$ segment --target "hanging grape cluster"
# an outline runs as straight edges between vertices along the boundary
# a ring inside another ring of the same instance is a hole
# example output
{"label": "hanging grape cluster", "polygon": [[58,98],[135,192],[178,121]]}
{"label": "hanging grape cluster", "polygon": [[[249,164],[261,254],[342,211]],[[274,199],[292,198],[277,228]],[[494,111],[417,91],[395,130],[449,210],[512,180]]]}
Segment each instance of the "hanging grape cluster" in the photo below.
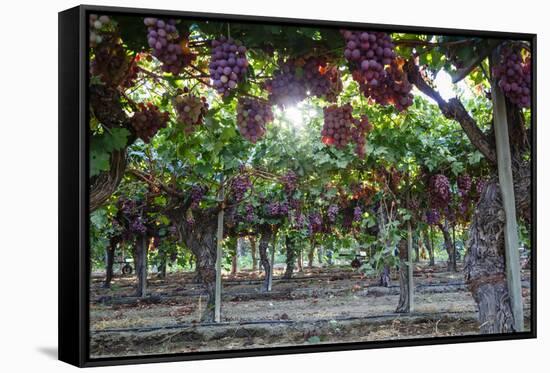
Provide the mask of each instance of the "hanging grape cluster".
{"label": "hanging grape cluster", "polygon": [[159,129],[166,127],[170,115],[166,112],[161,112],[156,106],[151,103],[143,104],[143,103],[138,104],[138,109],[130,120],[130,122],[137,136],[142,139],[145,143],[149,143],[150,141],[155,135]]}
{"label": "hanging grape cluster", "polygon": [[124,88],[131,86],[137,74],[137,63],[138,57],[133,58],[128,55],[122,44],[122,41],[113,34],[106,34],[103,39],[102,43],[96,46],[94,50],[94,55],[90,65],[91,74],[100,78],[102,82],[107,85],[115,87],[120,85]]}
{"label": "hanging grape cluster", "polygon": [[309,95],[325,99],[330,102],[334,102],[343,89],[343,85],[340,74],[337,66],[329,66],[325,57],[310,57],[305,62],[303,69],[303,75],[305,79],[305,84]]}
{"label": "hanging grape cluster", "polygon": [[266,212],[267,216],[274,218],[280,218],[288,215],[289,211],[289,206],[287,202],[284,202],[275,201],[268,203],[266,207]]}
{"label": "hanging grape cluster", "polygon": [[472,179],[470,175],[467,174],[463,174],[458,176],[457,181],[458,190],[460,195],[463,196],[467,196],[469,193],[472,187]]}
{"label": "hanging grape cluster", "polygon": [[163,71],[177,75],[195,59],[195,56],[185,44],[186,40],[179,33],[176,27],[177,21],[173,19],[166,20],[152,17],[148,17],[144,19],[144,23],[147,28],[147,38],[148,44],[153,50],[152,54],[162,63],[161,67]]}
{"label": "hanging grape cluster", "polygon": [[388,34],[381,32],[366,32],[343,30],[341,32],[346,44],[344,55],[349,63],[353,78],[359,85],[364,96],[383,106],[393,104],[398,111],[402,111],[412,104],[413,98],[411,93],[412,87],[407,78],[406,74],[402,69],[404,61],[396,56],[392,39]]}
{"label": "hanging grape cluster", "polygon": [[287,196],[291,196],[294,192],[296,190],[297,176],[294,171],[290,170],[282,176],[281,177],[281,181],[283,185],[283,187]]}
{"label": "hanging grape cluster", "polygon": [[213,86],[220,95],[227,96],[245,77],[248,66],[248,61],[246,55],[247,48],[239,41],[221,35],[219,38],[212,40],[211,44],[212,48],[211,53],[211,58],[209,66],[209,71]]}
{"label": "hanging grape cluster", "polygon": [[189,93],[184,93],[184,94],[176,96],[173,101],[173,105],[177,115],[178,121],[183,124],[185,133],[190,134],[194,132],[203,122],[204,117],[208,111],[208,105],[205,97],[199,97]]}
{"label": "hanging grape cluster", "polygon": [[502,49],[500,59],[497,64],[493,69],[493,73],[505,95],[511,102],[521,108],[526,108],[530,107],[531,99],[531,61],[530,57],[524,58],[519,47],[507,47]]}
{"label": "hanging grape cluster", "polygon": [[449,180],[445,175],[441,174],[436,174],[430,178],[429,185],[429,189],[430,203],[433,208],[438,209],[442,209],[446,207],[449,203],[451,198],[451,193]]}
{"label": "hanging grape cluster", "polygon": [[242,98],[238,100],[237,111],[237,123],[240,134],[254,144],[265,135],[266,129],[266,124],[273,121],[273,114],[270,106],[262,101],[250,98]]}
{"label": "hanging grape cluster", "polygon": [[330,223],[335,223],[339,210],[339,209],[338,205],[334,204],[330,204],[327,210],[327,214],[328,220]]}
{"label": "hanging grape cluster", "polygon": [[339,149],[343,148],[348,144],[352,137],[352,130],[353,118],[352,113],[353,109],[350,104],[346,104],[340,107],[336,105],[332,105],[328,106],[323,109],[324,117],[324,124],[321,132],[323,144],[332,145]]}
{"label": "hanging grape cluster", "polygon": [[251,204],[247,204],[245,207],[245,211],[246,213],[245,218],[246,222],[251,223],[255,221],[256,219],[256,215],[254,210],[254,206]]}
{"label": "hanging grape cluster", "polygon": [[440,215],[438,210],[433,209],[426,211],[426,222],[430,225],[436,225],[440,220]]}
{"label": "hanging grape cluster", "polygon": [[191,205],[190,206],[192,209],[197,208],[204,197],[206,190],[203,186],[197,184],[192,186],[190,194],[191,201]]}
{"label": "hanging grape cluster", "polygon": [[369,121],[368,117],[366,115],[362,115],[359,119],[354,119],[355,126],[352,132],[352,138],[355,143],[355,151],[358,157],[364,158],[365,154],[366,138],[367,134],[372,131],[372,125]]}
{"label": "hanging grape cluster", "polygon": [[307,97],[307,90],[304,83],[303,70],[297,68],[296,61],[294,60],[287,60],[287,61],[280,63],[278,69],[274,73],[272,79],[265,81],[265,87],[269,94],[269,101],[272,105],[276,105],[283,109],[288,106],[292,106],[303,100]]}
{"label": "hanging grape cluster", "polygon": [[104,15],[90,14],[89,19],[89,37],[90,47],[94,48],[95,47],[102,43],[105,34],[111,32],[112,21],[109,16]]}
{"label": "hanging grape cluster", "polygon": [[318,212],[313,212],[309,214],[308,221],[308,231],[310,235],[311,235],[315,233],[321,232],[323,227],[323,223],[321,214]]}
{"label": "hanging grape cluster", "polygon": [[234,201],[241,201],[244,197],[247,192],[252,188],[252,182],[248,175],[237,175],[233,180],[231,184],[231,194]]}
{"label": "hanging grape cluster", "polygon": [[321,134],[323,143],[330,146],[334,146],[338,149],[342,149],[349,144],[352,139],[356,145],[356,152],[359,157],[364,157],[365,153],[366,136],[372,129],[372,125],[370,124],[367,116],[363,115],[358,120],[352,116],[353,107],[349,104],[346,104],[340,107],[336,105],[327,106],[323,109],[324,117],[324,122]]}
{"label": "hanging grape cluster", "polygon": [[360,222],[362,218],[362,210],[360,206],[355,206],[353,212],[353,221],[356,222]]}

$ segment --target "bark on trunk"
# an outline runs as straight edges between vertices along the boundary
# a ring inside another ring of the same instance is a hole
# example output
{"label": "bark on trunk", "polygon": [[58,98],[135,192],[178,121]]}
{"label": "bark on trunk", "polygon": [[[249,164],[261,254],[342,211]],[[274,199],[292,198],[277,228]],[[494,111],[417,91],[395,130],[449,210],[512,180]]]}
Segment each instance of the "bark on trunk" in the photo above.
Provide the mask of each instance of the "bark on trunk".
{"label": "bark on trunk", "polygon": [[400,264],[399,271],[399,275],[400,293],[399,302],[395,312],[400,313],[406,313],[410,312],[409,284],[409,273],[408,266],[407,262],[409,261],[407,250],[407,240],[401,240],[398,245],[399,251]]}
{"label": "bark on trunk", "polygon": [[110,286],[113,276],[113,271],[115,251],[118,241],[112,239],[111,238],[109,247],[107,247],[106,252],[106,275],[105,280],[103,286],[105,288],[110,288]]}
{"label": "bark on trunk", "polygon": [[455,251],[453,246],[453,242],[449,230],[447,220],[442,224],[438,224],[441,231],[443,233],[445,249],[446,249],[448,256],[447,271],[456,271],[456,260]]}
{"label": "bark on trunk", "polygon": [[253,236],[249,237],[249,240],[251,248],[252,266],[252,270],[253,272],[257,271],[258,267],[257,264],[257,254],[256,241],[255,237],[251,237]]}
{"label": "bark on trunk", "polygon": [[313,266],[313,262],[315,254],[315,241],[312,241],[310,247],[310,249],[308,253],[308,268],[312,268]]}
{"label": "bark on trunk", "polygon": [[294,244],[294,239],[290,238],[292,237],[287,236],[285,241],[286,249],[286,267],[285,272],[283,276],[284,279],[291,279],[293,274],[295,262],[296,262],[296,252]]}
{"label": "bark on trunk", "polygon": [[420,252],[419,237],[415,237],[413,240],[415,255],[414,262],[416,263],[420,262]]}
{"label": "bark on trunk", "polygon": [[146,297],[147,293],[147,257],[148,241],[147,236],[143,236],[138,237],[136,244],[136,270],[137,284],[136,295],[141,298]]}
{"label": "bark on trunk", "polygon": [[102,172],[91,180],[89,203],[90,213],[104,204],[107,200],[116,190],[121,181],[126,169],[126,148],[119,151],[113,151],[110,158],[110,170],[106,172]]}
{"label": "bark on trunk", "polygon": [[261,236],[259,245],[260,261],[265,273],[265,278],[261,290],[262,292],[266,292],[269,290],[269,286],[271,274],[271,268],[269,260],[267,251],[269,244],[272,240],[273,235],[271,227],[265,226],[260,229]]}
{"label": "bark on trunk", "polygon": [[434,253],[433,234],[432,229],[430,226],[426,231],[425,233],[426,237],[426,245],[428,250],[429,260],[429,265],[431,266],[435,266],[435,257]]}
{"label": "bark on trunk", "polygon": [[384,265],[384,267],[380,275],[379,284],[379,286],[390,287],[391,285],[390,268],[388,265]]}

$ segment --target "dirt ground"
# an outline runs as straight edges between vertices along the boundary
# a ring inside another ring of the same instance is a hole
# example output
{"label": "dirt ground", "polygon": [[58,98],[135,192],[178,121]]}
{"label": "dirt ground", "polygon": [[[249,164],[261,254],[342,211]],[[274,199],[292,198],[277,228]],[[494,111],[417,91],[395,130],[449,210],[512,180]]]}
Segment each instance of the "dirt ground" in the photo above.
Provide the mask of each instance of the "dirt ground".
{"label": "dirt ground", "polygon": [[[272,293],[260,293],[262,273],[244,271],[235,276],[226,276],[223,280],[222,307],[222,322],[218,324],[199,324],[199,319],[205,305],[205,296],[201,285],[193,282],[193,273],[168,274],[164,280],[152,276],[148,282],[148,297],[144,299],[135,297],[135,280],[130,276],[115,278],[111,289],[103,289],[100,274],[92,276],[90,296],[91,357],[133,356],[131,355],[286,346],[291,345],[348,342],[477,334],[479,329],[476,304],[464,285],[462,272],[447,272],[444,263],[433,268],[421,263],[415,267],[415,284],[414,313],[407,315],[394,313],[399,297],[399,288],[396,273],[392,273],[392,287],[379,287],[376,278],[370,278],[348,268],[312,268],[296,274],[292,280],[278,280],[283,268],[276,270]],[[523,273],[526,314],[529,315],[529,272]]]}

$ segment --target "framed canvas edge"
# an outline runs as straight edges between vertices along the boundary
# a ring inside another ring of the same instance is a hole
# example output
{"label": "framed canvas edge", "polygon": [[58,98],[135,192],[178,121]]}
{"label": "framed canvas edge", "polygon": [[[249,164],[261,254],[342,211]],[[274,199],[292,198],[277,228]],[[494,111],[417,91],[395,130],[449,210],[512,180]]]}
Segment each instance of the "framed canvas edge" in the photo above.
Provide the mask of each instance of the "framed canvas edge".
{"label": "framed canvas edge", "polygon": [[[536,214],[536,186],[537,164],[536,141],[537,117],[536,107],[537,45],[537,34],[479,30],[468,30],[419,26],[409,26],[338,21],[211,13],[87,5],[82,5],[59,12],[60,22],[62,15],[70,13],[78,21],[78,88],[72,100],[71,116],[78,121],[78,136],[66,130],[72,122],[59,117],[59,220],[58,271],[59,285],[59,360],[81,367],[86,367],[231,358],[370,349],[423,346],[447,344],[531,339],[537,337],[536,266],[537,251],[536,242],[537,225]],[[292,25],[332,27],[351,27],[408,32],[474,36],[530,41],[532,50],[532,118],[531,141],[532,147],[531,178],[532,257],[531,264],[531,331],[520,333],[441,337],[363,342],[325,344],[306,346],[276,347],[236,350],[154,355],[145,355],[109,358],[89,358],[89,277],[90,273],[88,231],[89,211],[88,158],[89,140],[87,135],[88,107],[87,87],[89,82],[88,69],[86,14],[93,11],[117,14],[140,15],[145,14],[241,22],[265,22]],[[72,164],[78,168],[78,189],[67,196],[62,187],[75,171],[62,165],[63,148],[73,141],[77,141],[78,156]],[[75,247],[65,245],[66,230],[77,231],[79,246],[76,262],[68,268],[61,264],[67,264],[66,257],[75,258],[68,252]],[[67,221],[66,216],[71,212],[63,200],[77,197],[79,221]],[[62,92],[72,88],[70,83],[63,82],[59,76],[59,112],[63,111]],[[68,272],[72,272],[74,268],[78,268],[77,285],[61,282]],[[76,352],[68,356],[64,355],[67,346],[62,345],[62,341],[77,341]],[[78,315],[69,316],[66,311],[75,307],[68,300],[67,296],[78,299]],[[59,56],[62,57],[63,43],[72,42],[67,35],[59,35]],[[62,327],[63,322],[76,326],[73,331]],[[60,57],[60,75],[63,62]]]}

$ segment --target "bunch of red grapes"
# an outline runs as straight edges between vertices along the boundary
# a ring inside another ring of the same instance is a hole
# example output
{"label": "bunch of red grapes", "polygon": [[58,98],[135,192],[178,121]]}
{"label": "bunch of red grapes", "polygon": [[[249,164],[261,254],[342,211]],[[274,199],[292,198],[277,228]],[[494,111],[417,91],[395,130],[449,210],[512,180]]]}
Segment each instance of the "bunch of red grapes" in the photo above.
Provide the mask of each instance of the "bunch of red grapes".
{"label": "bunch of red grapes", "polygon": [[248,98],[242,98],[238,100],[237,111],[237,123],[240,134],[254,144],[265,135],[266,129],[266,124],[273,121],[273,114],[270,106],[266,103],[259,100]]}
{"label": "bunch of red grapes", "polygon": [[436,174],[430,178],[429,185],[429,191],[431,206],[437,209],[441,209],[445,208],[449,204],[451,197],[451,193],[449,180],[445,175],[441,174]]}
{"label": "bunch of red grapes", "polygon": [[112,23],[111,19],[105,15],[98,16],[97,14],[90,14],[89,19],[89,39],[91,47],[95,47],[103,42],[103,35]]}
{"label": "bunch of red grapes", "polygon": [[346,104],[340,107],[336,105],[332,105],[328,106],[323,109],[324,117],[324,121],[323,128],[321,132],[323,144],[335,146],[338,150],[344,148],[352,138],[352,132],[353,118],[352,113],[353,109],[350,104]]}
{"label": "bunch of red grapes", "polygon": [[275,218],[280,217],[282,217],[288,215],[289,211],[289,206],[287,202],[282,202],[274,201],[269,203],[268,203],[266,207],[266,212],[267,216]]}
{"label": "bunch of red grapes", "polygon": [[137,136],[142,139],[145,143],[149,143],[150,141],[155,135],[159,129],[166,127],[170,115],[166,112],[161,112],[156,106],[151,103],[143,104],[143,103],[138,104],[138,109],[130,120],[130,122]]}
{"label": "bunch of red grapes", "polygon": [[246,55],[247,48],[239,41],[221,36],[217,39],[212,40],[211,45],[212,47],[209,68],[212,84],[219,94],[227,96],[231,90],[235,89],[238,83],[242,81],[248,68],[248,61]]}
{"label": "bunch of red grapes", "polygon": [[283,185],[285,192],[288,196],[291,196],[296,189],[297,177],[297,176],[294,171],[290,170],[280,178]]}
{"label": "bunch of red grapes", "polygon": [[180,35],[176,27],[177,21],[173,19],[166,20],[149,17],[144,19],[144,23],[147,28],[147,36],[148,44],[153,50],[152,54],[161,62],[163,71],[177,75],[194,60],[195,55],[191,53],[184,53],[182,46],[183,39]]}
{"label": "bunch of red grapes", "polygon": [[433,210],[428,210],[426,213],[426,220],[429,225],[436,225],[440,220],[440,215],[438,210],[432,209]]}
{"label": "bunch of red grapes", "polygon": [[353,211],[353,221],[356,222],[360,222],[362,218],[362,210],[360,206],[356,206]]}
{"label": "bunch of red grapes", "polygon": [[458,190],[459,194],[463,197],[468,195],[472,187],[472,180],[471,176],[467,174],[463,174],[463,175],[458,176],[457,181]]}
{"label": "bunch of red grapes", "polygon": [[197,184],[192,186],[190,194],[191,194],[190,199],[191,197],[191,208],[197,208],[204,197],[206,190],[203,186]]}
{"label": "bunch of red grapes", "polygon": [[185,133],[189,134],[194,132],[196,128],[202,124],[204,117],[207,113],[208,109],[208,105],[205,97],[199,97],[189,93],[174,97],[173,105],[178,117],[178,121],[183,124]]}
{"label": "bunch of red grapes", "polygon": [[245,220],[250,223],[254,221],[255,221],[256,217],[254,210],[254,206],[251,204],[247,204],[245,207],[245,213],[246,211]]}
{"label": "bunch of red grapes", "polygon": [[309,214],[308,225],[308,231],[310,235],[322,231],[323,225],[322,217],[319,212],[313,212]]}
{"label": "bunch of red grapes", "polygon": [[231,193],[235,201],[241,201],[244,197],[246,193],[252,188],[252,183],[248,175],[237,175],[233,180],[231,184]]}
{"label": "bunch of red grapes", "polygon": [[101,81],[107,85],[115,87],[119,85],[127,85],[132,83],[123,83],[133,79],[129,75],[132,71],[132,67],[135,62],[127,54],[120,40],[112,34],[105,35],[102,43],[96,46],[94,53],[94,57],[91,63],[91,73],[96,76],[100,77]]}
{"label": "bunch of red grapes", "polygon": [[501,52],[501,58],[499,62],[493,69],[493,73],[497,80],[500,87],[508,99],[520,108],[526,108],[530,107],[531,99],[531,61],[530,57],[524,58],[519,47],[506,47]]}
{"label": "bunch of red grapes", "polygon": [[330,204],[327,210],[327,214],[328,220],[331,224],[332,223],[336,222],[337,214],[338,216],[339,209],[338,205],[334,204]]}
{"label": "bunch of red grapes", "polygon": [[354,119],[355,126],[352,132],[352,138],[355,143],[355,151],[358,157],[364,158],[365,154],[366,137],[368,133],[372,131],[372,125],[369,121],[368,117],[366,115],[362,115],[359,119]]}
{"label": "bunch of red grapes", "polygon": [[340,107],[336,105],[332,105],[324,108],[324,121],[323,128],[321,132],[323,144],[332,145],[339,149],[345,148],[352,139],[355,143],[355,148],[356,154],[360,157],[364,157],[365,153],[366,135],[372,130],[372,126],[369,121],[367,115],[362,115],[360,119],[353,118],[352,113],[353,109],[350,104],[346,104]]}
{"label": "bunch of red grapes", "polygon": [[273,78],[265,82],[265,87],[269,93],[269,100],[271,104],[277,105],[282,108],[294,105],[307,97],[307,90],[303,78],[303,74],[299,74],[297,68],[295,60],[289,60],[280,64],[278,70],[273,73]]}
{"label": "bunch of red grapes", "polygon": [[359,83],[360,89],[364,96],[383,106],[393,104],[400,112],[412,104],[412,86],[408,81],[406,74],[402,68],[403,62],[397,59],[391,37],[387,34],[382,32],[374,32],[342,30],[341,32],[346,44],[344,55],[350,64],[353,78]]}
{"label": "bunch of red grapes", "polygon": [[336,66],[329,66],[325,57],[310,57],[305,62],[303,69],[304,82],[309,95],[326,99],[327,101],[332,102],[336,101],[337,97],[343,89],[340,73]]}

